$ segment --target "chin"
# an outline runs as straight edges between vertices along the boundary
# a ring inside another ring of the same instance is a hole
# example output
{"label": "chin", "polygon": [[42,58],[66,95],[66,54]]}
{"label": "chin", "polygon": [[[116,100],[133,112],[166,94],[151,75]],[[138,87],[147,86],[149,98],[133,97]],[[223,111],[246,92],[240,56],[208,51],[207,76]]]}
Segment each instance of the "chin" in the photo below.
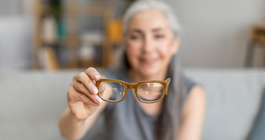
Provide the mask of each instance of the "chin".
{"label": "chin", "polygon": [[[141,72],[143,76],[148,77],[152,77],[157,74],[157,71],[151,70],[147,70],[143,71],[143,69]],[[155,80],[157,79],[153,79],[151,80]]]}
{"label": "chin", "polygon": [[144,76],[148,77],[152,77],[157,74],[159,74],[157,73],[161,70],[159,70],[159,66],[142,66],[140,69],[141,74]]}
{"label": "chin", "polygon": [[[136,66],[135,64],[136,67],[133,67],[144,77],[153,77],[160,73],[161,71],[161,69],[162,65],[160,60],[157,60],[150,63],[151,62],[138,61],[136,64],[135,62]],[[155,80],[154,78],[153,80]]]}

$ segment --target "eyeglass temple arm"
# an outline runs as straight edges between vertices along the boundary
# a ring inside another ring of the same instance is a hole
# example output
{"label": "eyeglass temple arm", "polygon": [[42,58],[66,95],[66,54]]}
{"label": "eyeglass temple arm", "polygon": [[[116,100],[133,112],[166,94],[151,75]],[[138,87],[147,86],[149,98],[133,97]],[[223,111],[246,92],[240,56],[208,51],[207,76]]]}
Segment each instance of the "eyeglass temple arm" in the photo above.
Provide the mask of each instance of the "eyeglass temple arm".
{"label": "eyeglass temple arm", "polygon": [[166,81],[167,83],[168,86],[171,80],[169,77]]}
{"label": "eyeglass temple arm", "polygon": [[168,86],[170,83],[171,79],[169,78],[165,81],[167,82],[167,87],[166,94],[167,96]]}

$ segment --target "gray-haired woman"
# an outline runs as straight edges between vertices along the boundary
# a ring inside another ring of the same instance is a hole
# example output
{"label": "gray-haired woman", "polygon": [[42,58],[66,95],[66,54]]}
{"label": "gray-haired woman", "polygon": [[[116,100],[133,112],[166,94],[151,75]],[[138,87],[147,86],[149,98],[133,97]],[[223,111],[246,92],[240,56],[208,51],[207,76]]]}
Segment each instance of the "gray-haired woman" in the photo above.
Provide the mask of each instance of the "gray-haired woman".
{"label": "gray-haired woman", "polygon": [[[205,109],[206,97],[203,89],[190,80],[182,74],[178,56],[179,45],[180,41],[179,32],[180,29],[179,24],[169,7],[163,1],[149,0],[141,0],[133,3],[129,8],[125,14],[123,24],[124,30],[124,53],[121,65],[118,67],[108,69],[100,74],[95,68],[89,68],[84,72],[75,75],[67,93],[67,97],[69,106],[63,113],[59,122],[59,125],[62,136],[68,139],[81,139],[91,127],[100,113],[104,113],[106,120],[104,136],[109,140],[152,140],[156,139],[161,140],[197,140],[201,138]],[[102,101],[97,94],[99,91],[104,92],[106,98],[113,98],[108,85],[102,84],[98,90],[94,82],[99,80],[103,77],[122,80],[129,83],[136,83],[141,81],[154,80],[159,80],[163,81],[170,76],[171,82],[168,88],[167,94],[161,101],[150,104],[144,103],[139,101],[130,89],[122,102],[116,103],[110,103]]]}

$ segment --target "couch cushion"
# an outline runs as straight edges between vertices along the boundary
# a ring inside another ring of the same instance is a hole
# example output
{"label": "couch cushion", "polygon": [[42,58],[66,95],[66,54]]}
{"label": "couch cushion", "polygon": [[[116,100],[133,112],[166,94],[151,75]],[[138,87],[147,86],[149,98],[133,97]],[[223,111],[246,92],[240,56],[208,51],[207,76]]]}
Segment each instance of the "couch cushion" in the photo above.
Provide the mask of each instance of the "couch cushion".
{"label": "couch cushion", "polygon": [[[66,93],[73,76],[75,74],[83,70],[78,70],[74,71],[44,72],[43,71],[37,72],[32,71],[0,73],[0,131],[0,140],[35,139],[42,140],[53,139],[59,140],[63,139],[60,135],[58,127],[58,121],[62,112],[67,106]],[[250,130],[259,107],[260,103],[262,87],[265,85],[265,70],[228,70],[186,69],[185,74],[204,87],[207,95],[207,106],[205,122],[203,133],[203,140],[240,140],[245,139]]]}
{"label": "couch cushion", "polygon": [[207,102],[205,122],[203,132],[203,140],[241,140],[246,139],[249,133],[255,117],[257,114],[260,105],[262,89],[265,85],[265,71],[260,69],[227,69],[219,70],[215,69],[211,70],[203,69],[187,69],[185,72],[186,74],[204,87],[207,97]]}
{"label": "couch cushion", "polygon": [[17,139],[25,140],[58,140],[63,139],[60,135],[58,127],[58,121],[60,116],[62,112],[67,106],[67,91],[73,76],[76,72],[57,72],[53,73],[43,72],[18,72],[0,73],[0,111],[1,109],[0,118],[0,140],[19,140]]}
{"label": "couch cushion", "polygon": [[264,88],[262,101],[259,112],[257,116],[257,118],[253,126],[253,129],[250,135],[250,140],[264,140],[265,138],[265,88]]}

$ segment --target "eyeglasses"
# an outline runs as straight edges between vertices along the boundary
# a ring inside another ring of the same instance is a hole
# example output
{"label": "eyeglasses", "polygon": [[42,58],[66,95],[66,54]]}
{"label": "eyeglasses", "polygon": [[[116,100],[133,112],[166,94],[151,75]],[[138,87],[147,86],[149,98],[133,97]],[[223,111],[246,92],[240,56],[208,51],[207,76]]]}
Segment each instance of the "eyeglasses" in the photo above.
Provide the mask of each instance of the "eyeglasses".
{"label": "eyeglasses", "polygon": [[[98,95],[101,99],[107,102],[118,103],[116,102],[121,102],[125,97],[127,95],[128,89],[134,89],[135,94],[137,98],[140,102],[147,103],[153,103],[161,101],[167,92],[168,86],[170,82],[170,78],[166,79],[168,80],[162,81],[157,80],[147,81],[143,81],[136,83],[127,83],[123,81],[119,80],[109,79],[101,79],[98,81],[96,81],[96,85],[99,90]],[[102,86],[102,82],[105,86],[107,90],[100,90],[101,85]],[[111,93],[111,97],[107,96]],[[110,93],[105,93],[108,92]]]}

